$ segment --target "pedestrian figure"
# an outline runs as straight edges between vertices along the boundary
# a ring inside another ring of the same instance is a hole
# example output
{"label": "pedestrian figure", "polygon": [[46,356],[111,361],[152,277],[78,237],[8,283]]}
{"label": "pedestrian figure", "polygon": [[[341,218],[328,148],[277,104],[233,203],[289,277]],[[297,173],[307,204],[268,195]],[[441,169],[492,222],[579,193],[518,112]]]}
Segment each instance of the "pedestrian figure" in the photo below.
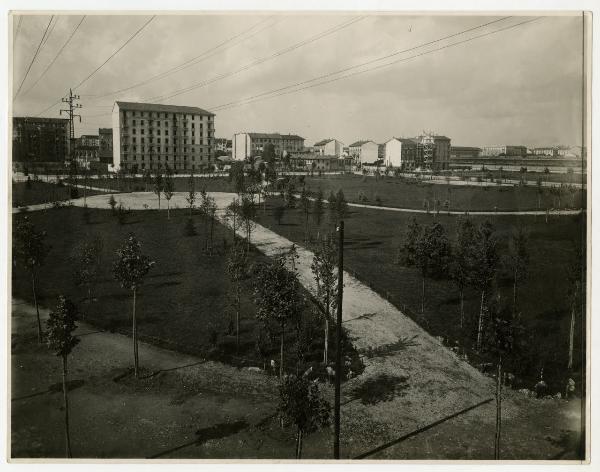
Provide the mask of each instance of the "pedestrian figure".
{"label": "pedestrian figure", "polygon": [[534,389],[536,393],[536,398],[542,398],[546,395],[548,387],[546,383],[543,379],[543,367],[540,373],[540,379],[536,384],[534,388]]}
{"label": "pedestrian figure", "polygon": [[565,399],[569,399],[574,395],[575,389],[575,381],[571,378],[569,378],[567,382],[566,390]]}

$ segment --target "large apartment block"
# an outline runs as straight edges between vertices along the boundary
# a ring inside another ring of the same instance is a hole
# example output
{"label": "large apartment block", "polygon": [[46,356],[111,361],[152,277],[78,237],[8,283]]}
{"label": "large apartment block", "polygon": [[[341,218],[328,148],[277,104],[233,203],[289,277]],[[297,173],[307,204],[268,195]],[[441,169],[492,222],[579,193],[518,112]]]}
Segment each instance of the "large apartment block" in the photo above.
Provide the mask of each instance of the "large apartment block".
{"label": "large apartment block", "polygon": [[249,132],[247,133],[237,133],[233,135],[232,143],[233,147],[232,152],[232,157],[236,160],[242,160],[252,156],[260,155],[268,143],[274,145],[275,154],[279,157],[302,151],[304,148],[304,138],[297,135],[273,133],[259,133]]}
{"label": "large apartment block", "polygon": [[58,118],[13,117],[13,147],[12,149],[13,161],[18,162],[28,162],[32,163],[41,162],[59,162],[64,163],[69,157],[70,148],[69,137],[69,120]]}
{"label": "large apartment block", "polygon": [[527,147],[519,145],[494,145],[490,146],[482,146],[481,156],[486,157],[510,156],[511,157],[525,157],[527,154]]}
{"label": "large apartment block", "polygon": [[122,168],[134,172],[140,172],[147,169],[151,170],[164,169],[167,165],[176,172],[184,172],[204,169],[211,165],[213,157],[214,125],[214,114],[200,108],[194,107],[116,101],[113,110],[113,163],[116,169]]}

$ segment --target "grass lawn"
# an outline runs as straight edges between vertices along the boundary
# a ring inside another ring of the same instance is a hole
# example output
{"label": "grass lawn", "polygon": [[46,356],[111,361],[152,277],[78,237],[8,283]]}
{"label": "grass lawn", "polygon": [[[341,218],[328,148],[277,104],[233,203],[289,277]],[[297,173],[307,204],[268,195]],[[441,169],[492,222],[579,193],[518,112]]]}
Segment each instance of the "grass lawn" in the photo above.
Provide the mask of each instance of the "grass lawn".
{"label": "grass lawn", "polygon": [[[120,179],[112,178],[90,179],[90,185],[95,187],[113,189],[111,190],[128,192],[139,191],[152,191],[153,187],[152,183],[145,183],[141,177],[129,177]],[[197,193],[203,188],[207,191],[234,192],[233,186],[227,177],[216,176],[214,177],[195,177],[195,184]],[[189,177],[174,177],[175,191],[179,192],[188,190]]]}
{"label": "grass lawn", "polygon": [[[244,281],[241,300],[240,357],[235,356],[235,330],[229,327],[235,317],[231,286],[225,268],[226,259],[223,254],[232,243],[232,232],[217,222],[214,226],[215,255],[209,255],[203,249],[206,234],[199,216],[194,216],[198,236],[184,236],[184,227],[188,217],[187,210],[172,210],[168,221],[166,211],[149,210],[129,213],[123,226],[108,210],[90,210],[90,224],[84,224],[83,209],[75,207],[28,213],[37,228],[46,230],[51,250],[39,274],[40,300],[42,305],[52,308],[59,294],[65,294],[77,303],[84,314],[86,321],[103,328],[129,334],[132,304],[131,293],[121,288],[114,279],[111,270],[116,248],[122,245],[128,233],[134,232],[142,244],[143,251],[157,262],[139,292],[137,302],[138,332],[141,340],[186,353],[205,356],[238,364],[263,366],[263,361],[255,350],[258,324],[255,315],[251,279]],[[102,267],[93,296],[98,300],[88,303],[86,289],[76,287],[73,281],[73,270],[69,258],[79,242],[97,236],[101,236],[103,244]],[[306,309],[304,315],[308,326],[315,330],[309,336],[312,342],[305,358],[306,363],[318,362],[322,357],[321,323],[313,319],[315,315],[312,309]],[[18,263],[13,273],[13,295],[26,300],[32,300],[30,277]],[[291,323],[287,330],[287,368],[295,370],[294,340]],[[256,264],[267,260],[266,256],[251,250],[250,263]],[[278,359],[278,338],[271,348],[273,359]]]}
{"label": "grass lawn", "polygon": [[[70,199],[72,187],[39,181],[32,180],[29,184],[26,182],[12,182],[12,207],[18,207],[60,201],[64,201]],[[102,192],[93,191],[88,189],[87,196],[97,195]],[[83,189],[76,189],[79,196],[83,195]]]}
{"label": "grass lawn", "polygon": [[[520,304],[523,320],[531,337],[526,348],[531,350],[516,369],[525,386],[530,389],[539,377],[540,369],[544,366],[544,378],[556,391],[562,390],[567,362],[568,336],[570,314],[568,310],[566,268],[574,257],[573,241],[580,237],[581,217],[553,217],[546,223],[544,217],[492,216],[491,220],[495,226],[501,255],[507,253],[508,238],[515,227],[522,224],[529,233],[530,275],[519,290]],[[468,319],[466,331],[462,333],[459,324],[459,292],[452,282],[427,280],[425,316],[419,315],[421,298],[421,278],[419,270],[396,263],[398,247],[402,244],[407,225],[414,215],[374,210],[353,208],[346,222],[344,263],[347,270],[393,303],[432,333],[452,340],[461,339],[468,344],[474,337],[479,306],[479,294],[469,290],[465,295],[465,314]],[[286,210],[280,226],[274,219],[272,208],[280,203],[278,198],[269,200],[266,213],[258,211],[259,222],[298,244],[312,246],[304,242],[304,219],[298,209]],[[498,271],[498,292],[507,304],[512,301],[512,280],[502,271]],[[457,217],[440,215],[437,218],[445,227],[451,239],[455,237]],[[431,224],[436,219],[433,215],[417,214],[416,219],[423,224]],[[581,322],[577,321],[576,330],[577,352],[581,352]],[[311,219],[313,237],[318,232]],[[476,224],[485,220],[481,217],[473,217]],[[581,360],[577,358],[575,370],[581,367]],[[323,222],[321,232],[326,230],[327,224]],[[377,183],[383,187],[391,184]]]}
{"label": "grass lawn", "polygon": [[[429,200],[430,207],[433,211],[435,200],[439,200],[441,209],[447,199],[451,210],[470,211],[496,210],[500,211],[517,210],[533,210],[551,208],[558,208],[558,201],[545,189],[539,197],[539,209],[538,205],[538,189],[534,186],[512,187],[482,187],[419,183],[414,180],[391,177],[383,177],[377,180],[373,177],[365,177],[357,175],[325,175],[320,177],[305,177],[306,189],[315,192],[321,189],[326,199],[332,191],[342,188],[347,202],[360,203],[359,196],[361,191],[368,200],[362,203],[376,204],[376,198],[380,198],[383,206],[417,209],[424,209],[424,200]],[[561,200],[561,208],[574,207],[581,208],[581,190],[572,195],[564,196]]]}

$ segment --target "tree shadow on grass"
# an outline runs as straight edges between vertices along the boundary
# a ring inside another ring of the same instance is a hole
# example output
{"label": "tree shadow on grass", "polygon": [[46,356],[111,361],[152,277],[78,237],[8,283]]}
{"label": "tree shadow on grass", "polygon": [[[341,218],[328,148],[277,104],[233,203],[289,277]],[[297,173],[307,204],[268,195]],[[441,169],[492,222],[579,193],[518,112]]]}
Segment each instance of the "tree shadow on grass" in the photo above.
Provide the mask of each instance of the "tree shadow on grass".
{"label": "tree shadow on grass", "polygon": [[365,356],[369,358],[378,357],[384,357],[393,355],[400,351],[405,350],[410,347],[414,347],[420,345],[414,340],[418,337],[415,335],[411,337],[403,337],[399,338],[396,342],[377,347],[378,348],[369,348],[363,351]]}
{"label": "tree shadow on grass", "polygon": [[[23,400],[43,395],[49,393],[55,393],[62,392],[63,387],[62,382],[58,382],[50,385],[47,390],[37,392],[26,395],[20,397],[12,398],[11,401],[16,401]],[[81,387],[85,384],[85,381],[81,379],[76,379],[67,381],[66,385],[67,387],[67,391],[71,391]]]}
{"label": "tree shadow on grass", "polygon": [[394,376],[387,374],[380,374],[366,380],[352,391],[352,395],[355,399],[359,399],[363,405],[373,405],[379,403],[393,400],[396,396],[405,394],[405,391],[409,386],[407,382],[408,377],[404,376]]}
{"label": "tree shadow on grass", "polygon": [[205,428],[200,429],[195,432],[196,438],[195,440],[188,442],[159,453],[148,457],[150,459],[158,458],[164,456],[193,445],[199,446],[212,439],[221,439],[235,434],[243,430],[249,426],[247,422],[243,420],[230,423],[221,423]]}

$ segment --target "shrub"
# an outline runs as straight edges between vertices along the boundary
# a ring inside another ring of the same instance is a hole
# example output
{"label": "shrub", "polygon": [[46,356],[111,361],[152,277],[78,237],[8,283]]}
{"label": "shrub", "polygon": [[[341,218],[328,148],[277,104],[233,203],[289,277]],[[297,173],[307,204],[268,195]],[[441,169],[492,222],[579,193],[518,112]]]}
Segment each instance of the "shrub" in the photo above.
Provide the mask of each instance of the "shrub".
{"label": "shrub", "polygon": [[193,218],[188,218],[185,225],[184,232],[185,236],[190,236],[188,237],[194,236],[197,234],[194,223],[192,219]]}
{"label": "shrub", "polygon": [[70,198],[73,199],[79,198],[79,191],[77,187],[70,187]]}

